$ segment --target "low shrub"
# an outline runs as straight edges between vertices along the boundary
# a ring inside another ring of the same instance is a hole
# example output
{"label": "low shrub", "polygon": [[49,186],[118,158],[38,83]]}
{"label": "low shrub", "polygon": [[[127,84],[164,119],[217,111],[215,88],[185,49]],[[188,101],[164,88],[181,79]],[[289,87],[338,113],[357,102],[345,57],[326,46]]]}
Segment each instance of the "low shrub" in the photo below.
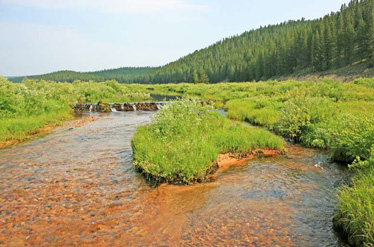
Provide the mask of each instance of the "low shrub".
{"label": "low shrub", "polygon": [[313,128],[313,124],[314,125],[328,121],[337,112],[337,108],[335,104],[330,100],[328,98],[314,97],[300,95],[292,98],[285,102],[282,106],[280,116],[280,120],[277,125],[277,131],[283,135],[291,138],[298,141],[302,140],[301,136],[306,133],[310,132]]}
{"label": "low shrub", "polygon": [[359,116],[354,116],[349,114],[345,114],[340,116],[337,120],[337,124],[330,126],[332,134],[330,141],[332,157],[336,160],[348,162],[352,162],[357,156],[364,160],[368,160],[370,156],[371,148],[374,143],[374,118],[368,117],[363,115]]}

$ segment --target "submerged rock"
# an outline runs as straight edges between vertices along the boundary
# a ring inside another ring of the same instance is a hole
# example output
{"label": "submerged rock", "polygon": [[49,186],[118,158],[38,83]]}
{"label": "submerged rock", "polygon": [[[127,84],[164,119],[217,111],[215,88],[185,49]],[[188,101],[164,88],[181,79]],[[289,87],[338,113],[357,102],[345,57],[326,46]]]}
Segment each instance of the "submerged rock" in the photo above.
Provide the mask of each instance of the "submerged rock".
{"label": "submerged rock", "polygon": [[115,103],[113,106],[116,110],[117,111],[123,111],[124,110],[122,104]]}
{"label": "submerged rock", "polygon": [[100,101],[99,101],[97,105],[96,111],[97,110],[99,112],[111,112],[111,109],[109,104],[108,103],[104,103]]}
{"label": "submerged rock", "polygon": [[137,111],[138,110],[149,111],[153,111],[158,110],[158,107],[156,103],[140,103],[136,104]]}
{"label": "submerged rock", "polygon": [[85,104],[75,104],[77,105],[73,105],[75,106],[73,107],[75,111],[83,111],[88,110],[85,108],[87,108]]}
{"label": "submerged rock", "polygon": [[135,106],[129,103],[126,103],[122,106],[124,107],[124,111],[134,111],[137,109],[134,107]]}

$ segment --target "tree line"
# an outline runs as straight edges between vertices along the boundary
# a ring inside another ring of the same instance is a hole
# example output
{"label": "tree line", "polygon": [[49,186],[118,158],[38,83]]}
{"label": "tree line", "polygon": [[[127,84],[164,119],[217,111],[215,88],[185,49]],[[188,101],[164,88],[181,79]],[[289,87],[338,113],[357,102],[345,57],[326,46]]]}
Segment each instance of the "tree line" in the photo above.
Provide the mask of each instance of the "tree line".
{"label": "tree line", "polygon": [[[90,72],[79,72],[67,70],[63,71],[59,71],[51,73],[41,75],[31,76],[27,76],[28,79],[34,79],[51,81],[66,82],[72,82],[77,80],[82,81],[95,81],[100,82],[108,80],[115,80],[121,83],[130,83],[138,78],[143,75],[151,72],[156,69],[153,67],[124,67],[122,68],[112,69]],[[11,78],[7,78],[11,81],[16,82],[20,82],[26,77],[15,77]]]}
{"label": "tree line", "polygon": [[148,83],[209,82],[242,81],[263,80],[279,76],[288,75],[300,71],[307,73],[316,72],[345,67],[354,63],[364,62],[370,66],[374,66],[374,0],[353,0],[348,5],[344,4],[338,12],[333,12],[319,19],[313,20],[301,20],[284,22],[277,25],[271,25],[246,32],[240,35],[224,39],[209,47],[198,51],[160,68],[140,78],[135,81]]}

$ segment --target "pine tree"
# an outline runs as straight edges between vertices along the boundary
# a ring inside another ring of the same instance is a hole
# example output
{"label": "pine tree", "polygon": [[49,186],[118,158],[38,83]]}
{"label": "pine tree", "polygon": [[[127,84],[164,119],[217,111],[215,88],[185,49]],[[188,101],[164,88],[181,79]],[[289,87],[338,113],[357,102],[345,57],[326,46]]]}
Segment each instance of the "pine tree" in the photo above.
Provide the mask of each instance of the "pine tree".
{"label": "pine tree", "polygon": [[324,41],[323,36],[321,38],[321,34],[324,34],[317,30],[316,31],[316,32],[314,40],[314,64],[313,64],[316,71],[322,71],[324,66],[324,49],[323,45]]}
{"label": "pine tree", "polygon": [[344,23],[345,27],[344,32],[344,49],[343,47],[344,55],[344,59],[345,65],[347,65],[351,63],[352,61],[355,43],[354,45],[354,39],[356,35],[354,29],[353,23],[353,19],[350,13],[348,12],[345,16]]}
{"label": "pine tree", "polygon": [[369,36],[368,30],[368,26],[364,21],[362,18],[359,21],[358,27],[357,38],[358,48],[357,52],[359,57],[361,60],[364,59],[367,54],[369,44],[368,43],[368,34]]}
{"label": "pine tree", "polygon": [[331,69],[333,58],[333,37],[332,32],[330,26],[328,22],[325,23],[324,42],[324,63],[325,61],[323,68],[327,70],[330,69]]}
{"label": "pine tree", "polygon": [[197,73],[194,69],[192,77],[192,82],[195,83],[195,84],[200,82],[198,73]]}
{"label": "pine tree", "polygon": [[367,37],[368,45],[367,52],[367,56],[370,67],[374,67],[374,8],[372,8],[370,12],[369,11],[367,34],[368,32],[368,39]]}
{"label": "pine tree", "polygon": [[203,69],[200,69],[199,72],[199,82],[202,83],[209,83],[209,78]]}
{"label": "pine tree", "polygon": [[343,66],[343,58],[344,40],[344,29],[343,14],[341,13],[339,13],[337,21],[337,29],[336,52],[336,67],[340,67]]}

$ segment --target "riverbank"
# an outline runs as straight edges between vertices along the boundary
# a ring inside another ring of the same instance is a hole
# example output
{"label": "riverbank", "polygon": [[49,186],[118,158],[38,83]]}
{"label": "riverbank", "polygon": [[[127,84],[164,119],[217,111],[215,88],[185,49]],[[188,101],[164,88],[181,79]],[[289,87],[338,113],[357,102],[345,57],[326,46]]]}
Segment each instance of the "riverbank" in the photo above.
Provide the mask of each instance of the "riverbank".
{"label": "riverbank", "polygon": [[285,154],[286,153],[284,149],[256,149],[250,153],[244,154],[231,153],[227,153],[219,154],[217,158],[216,163],[218,166],[217,170],[215,174],[212,174],[212,177],[216,177],[218,173],[220,173],[226,171],[232,167],[237,166],[244,164],[248,163],[247,162],[256,158],[263,157],[277,157]]}
{"label": "riverbank", "polygon": [[66,111],[68,112],[57,113],[49,115],[44,114],[40,116],[33,116],[20,118],[8,119],[0,119],[0,148],[4,148],[20,144],[34,138],[45,135],[54,129],[55,127],[63,125],[63,121],[67,121],[74,118],[70,111]]}
{"label": "riverbank", "polygon": [[67,121],[74,117],[69,118],[65,118],[58,120],[58,123],[52,124],[48,124],[44,127],[36,129],[34,129],[25,133],[17,133],[23,138],[19,139],[12,139],[8,141],[2,142],[0,142],[0,149],[15,146],[21,144],[34,138],[40,137],[45,135],[49,133],[55,129],[57,127],[62,126],[66,128],[70,128],[74,127],[77,128],[81,127],[90,122],[97,121],[98,119],[97,117],[93,117],[89,116],[82,119],[78,119],[74,121]]}
{"label": "riverbank", "polygon": [[60,126],[60,124],[55,124],[51,125],[48,125],[40,129],[35,129],[30,132],[26,134],[22,134],[25,136],[23,138],[19,139],[12,139],[8,141],[2,142],[0,142],[0,149],[3,148],[5,148],[17,145],[27,141],[33,138],[39,137],[44,135],[56,128],[54,127]]}

